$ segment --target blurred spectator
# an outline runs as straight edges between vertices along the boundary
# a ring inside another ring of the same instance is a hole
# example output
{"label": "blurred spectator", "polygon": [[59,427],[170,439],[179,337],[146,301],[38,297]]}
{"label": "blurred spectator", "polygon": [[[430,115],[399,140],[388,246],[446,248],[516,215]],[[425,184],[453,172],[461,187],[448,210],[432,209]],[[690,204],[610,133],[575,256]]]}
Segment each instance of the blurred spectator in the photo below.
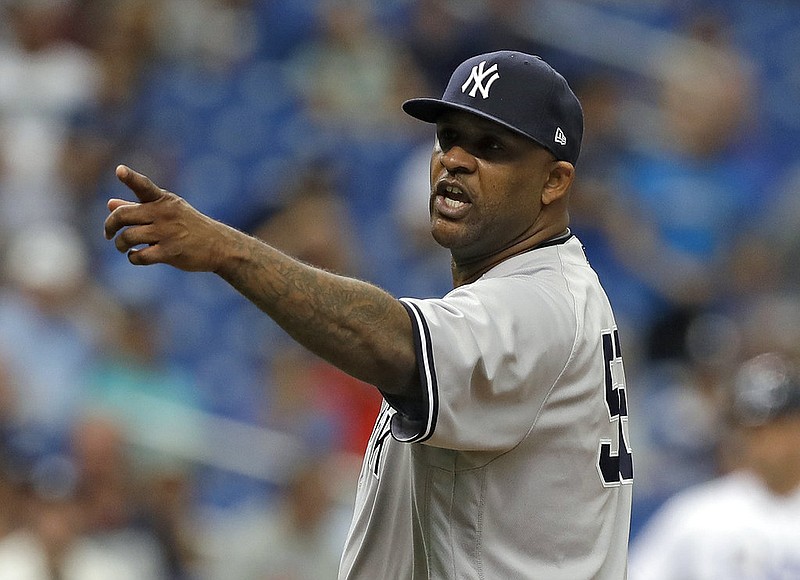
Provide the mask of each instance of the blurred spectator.
{"label": "blurred spectator", "polygon": [[253,14],[253,2],[249,0],[163,0],[160,4],[160,21],[158,41],[162,51],[183,60],[188,64],[195,62],[209,68],[227,68],[232,63],[241,62],[249,58],[255,53],[258,42],[258,32]]}
{"label": "blurred spectator", "polygon": [[197,530],[195,483],[192,470],[175,468],[170,470],[164,468],[146,478],[144,489],[147,507],[152,517],[153,530],[163,550],[165,561],[166,577],[172,580],[193,580],[199,577],[202,566],[199,542],[201,534]]}
{"label": "blurred spectator", "polygon": [[271,359],[268,369],[270,375],[268,382],[269,390],[265,421],[267,426],[296,436],[315,453],[328,453],[341,446],[342,436],[338,422],[339,418],[334,415],[331,405],[326,403],[327,399],[332,393],[326,392],[327,385],[318,383],[314,376],[314,356],[303,349],[288,343],[281,348],[277,348]]}
{"label": "blurred spectator", "polygon": [[[473,41],[472,48],[474,54],[499,50],[516,50],[541,56],[549,63],[556,62],[552,56],[546,53],[546,47],[537,42],[530,32],[532,19],[537,18],[537,0],[484,0],[476,4],[480,7],[470,17],[473,28],[470,35]],[[564,70],[557,64],[559,70]]]}
{"label": "blurred spectator", "polygon": [[74,205],[63,185],[58,164],[69,115],[94,96],[97,83],[97,69],[92,54],[84,48],[66,39],[65,23],[73,4],[69,1],[13,0],[0,6],[3,18],[8,20],[12,34],[6,43],[0,43],[0,241],[21,228],[26,228],[37,222],[52,220],[74,220],[77,216]]}
{"label": "blurred spectator", "polygon": [[15,383],[15,380],[10,365],[7,359],[7,355],[0,347],[0,466],[3,466],[7,455],[10,451],[9,447],[13,429],[18,426],[17,421],[18,410],[17,393],[18,387]]}
{"label": "blurred spectator", "polygon": [[187,63],[200,63],[207,67],[227,67],[233,62],[241,62],[253,59],[284,60],[301,45],[311,41],[314,36],[314,16],[317,0],[274,0],[264,1],[242,0],[162,0],[157,8],[159,25],[158,45],[164,53],[183,60]]}
{"label": "blurred spectator", "polygon": [[775,291],[766,290],[755,295],[748,301],[737,305],[734,314],[742,326],[742,351],[744,355],[751,356],[767,350],[785,353],[790,357],[800,359],[800,293],[796,290],[786,289]]}
{"label": "blurred spectator", "polygon": [[334,580],[337,576],[339,561],[348,526],[347,513],[351,506],[337,504],[338,486],[343,485],[341,475],[336,472],[340,465],[323,457],[302,466],[292,475],[277,499],[270,502],[267,506],[251,507],[237,519],[234,526],[222,523],[208,542],[208,563],[205,573],[200,576],[204,580]]}
{"label": "blurred spectator", "polygon": [[29,226],[13,237],[3,255],[6,286],[0,288],[0,350],[3,354],[14,391],[16,427],[24,431],[27,444],[38,448],[29,451],[39,453],[64,441],[78,413],[85,383],[87,369],[91,367],[98,346],[102,340],[105,321],[116,309],[116,305],[93,280],[85,244],[75,229],[65,225]]}
{"label": "blurred spectator", "polygon": [[5,360],[5,355],[0,348],[0,539],[14,531],[22,524],[23,508],[22,504],[23,496],[24,460],[14,447],[15,431],[19,427],[17,417],[16,386],[10,370]]}
{"label": "blurred spectator", "polygon": [[7,536],[19,529],[24,523],[24,494],[21,470],[7,450],[3,450],[0,460],[0,543]]}
{"label": "blurred spectator", "polygon": [[800,380],[793,361],[776,353],[757,355],[743,364],[729,393],[733,433],[727,447],[733,471],[715,480],[688,490],[672,498],[654,518],[632,547],[629,572],[631,580],[696,580],[712,578],[793,578],[800,574],[800,425]]}
{"label": "blurred spectator", "polygon": [[780,173],[775,186],[776,192],[767,209],[745,226],[732,259],[732,268],[736,276],[735,283],[741,294],[753,296],[759,293],[787,291],[794,292],[800,291],[800,270],[797,266],[800,255],[800,160],[795,165],[788,167],[784,173]]}
{"label": "blurred spectator", "polygon": [[148,476],[156,476],[162,468],[168,472],[185,467],[184,458],[191,455],[191,450],[204,443],[204,434],[197,414],[203,405],[192,376],[184,369],[176,365],[164,356],[158,324],[153,314],[144,308],[136,306],[121,306],[115,316],[107,318],[104,330],[104,339],[94,363],[86,372],[85,386],[80,404],[83,413],[99,413],[115,419],[125,431],[126,438],[131,442],[131,460],[138,471]]}
{"label": "blurred spectator", "polygon": [[176,580],[188,578],[196,565],[197,551],[190,521],[193,498],[193,466],[190,461],[205,443],[204,428],[198,412],[202,406],[191,376],[164,358],[156,320],[145,309],[131,306],[121,310],[118,317],[107,321],[106,338],[97,362],[87,374],[87,388],[81,404],[84,413],[99,414],[114,420],[124,431],[131,472],[140,482],[143,506],[152,519],[150,524],[164,551],[170,578]]}
{"label": "blurred spectator", "polygon": [[318,0],[271,0],[253,2],[253,10],[258,26],[258,54],[261,58],[278,61],[286,60],[300,45],[310,43],[314,34],[314,13]]}
{"label": "blurred spectator", "polygon": [[465,59],[482,52],[473,46],[472,27],[466,25],[463,18],[459,16],[456,3],[446,0],[419,0],[410,3],[407,27],[399,33],[400,37],[430,88],[431,96],[440,97],[453,70]]}
{"label": "blurred spectator", "polygon": [[599,67],[575,80],[574,87],[584,109],[584,137],[578,163],[580,177],[573,186],[571,196],[571,228],[584,241],[588,258],[600,276],[615,310],[620,330],[632,339],[626,341],[626,367],[633,371],[640,364],[643,354],[640,344],[645,340],[640,334],[647,330],[646,322],[651,315],[651,292],[645,283],[637,277],[627,258],[625,245],[632,242],[624,237],[632,217],[630,208],[625,207],[622,177],[626,159],[630,156],[630,144],[626,138],[625,121],[629,110],[624,96],[631,81],[619,72]]}
{"label": "blurred spectator", "polygon": [[480,2],[467,3],[450,0],[418,0],[410,4],[407,28],[399,34],[403,42],[408,48],[416,64],[423,73],[432,95],[438,98],[442,93],[452,71],[462,62],[473,55],[498,50],[515,50],[539,55],[552,62],[544,47],[535,40],[530,32],[530,23],[536,12],[536,0],[484,0]]}
{"label": "blurred spectator", "polygon": [[115,555],[85,536],[81,510],[75,496],[78,475],[72,462],[66,456],[50,455],[40,459],[32,468],[26,494],[16,498],[21,502],[22,524],[0,540],[0,580],[49,580],[55,578],[66,580],[100,580],[110,578],[122,580],[160,580],[160,576],[149,575],[146,568],[140,568],[118,559]]}
{"label": "blurred spectator", "polygon": [[132,467],[124,431],[115,421],[99,415],[87,416],[76,422],[70,442],[70,452],[79,476],[77,482],[75,499],[84,523],[84,533],[106,554],[128,570],[131,578],[160,580],[168,578],[165,546],[161,544],[145,502],[141,495],[141,481]]}
{"label": "blurred spectator", "polygon": [[394,131],[411,124],[403,120],[399,112],[402,101],[421,87],[423,80],[404,46],[382,30],[374,16],[372,4],[363,0],[322,0],[319,4],[319,33],[315,40],[299,50],[287,63],[292,77],[305,100],[311,116],[325,127],[335,131],[373,136],[374,131],[389,127]]}
{"label": "blurred spectator", "polygon": [[636,372],[638,389],[631,393],[629,404],[643,420],[638,423],[630,437],[635,440],[638,453],[631,535],[635,537],[642,525],[666,499],[687,487],[708,481],[720,473],[720,447],[724,421],[724,399],[719,386],[727,381],[742,352],[742,325],[725,315],[705,313],[686,321],[684,326],[674,331],[675,348],[683,352],[683,356],[660,361],[644,360]]}
{"label": "blurred spectator", "polygon": [[300,167],[297,172],[287,172],[282,188],[263,213],[252,218],[247,228],[251,233],[292,256],[321,268],[341,274],[357,274],[362,267],[362,252],[358,246],[353,219],[346,201],[339,191],[334,170],[326,165],[326,161],[311,161],[312,171]]}
{"label": "blurred spectator", "polygon": [[658,109],[653,124],[634,126],[634,152],[625,159],[617,192],[614,227],[607,230],[618,257],[635,284],[645,284],[647,292],[641,327],[648,343],[648,356],[659,358],[681,357],[667,333],[671,327],[700,310],[711,308],[728,299],[732,289],[729,257],[735,245],[738,228],[763,206],[769,166],[756,148],[758,131],[754,124],[754,100],[751,64],[730,45],[724,44],[722,31],[714,43],[698,44],[681,46],[661,56],[658,91]]}
{"label": "blurred spectator", "polygon": [[314,454],[339,453],[362,455],[366,446],[380,407],[381,397],[375,395],[373,388],[352,378],[303,349],[287,344],[275,353],[270,364],[271,371],[269,401],[267,412],[267,426],[296,436],[305,443]]}

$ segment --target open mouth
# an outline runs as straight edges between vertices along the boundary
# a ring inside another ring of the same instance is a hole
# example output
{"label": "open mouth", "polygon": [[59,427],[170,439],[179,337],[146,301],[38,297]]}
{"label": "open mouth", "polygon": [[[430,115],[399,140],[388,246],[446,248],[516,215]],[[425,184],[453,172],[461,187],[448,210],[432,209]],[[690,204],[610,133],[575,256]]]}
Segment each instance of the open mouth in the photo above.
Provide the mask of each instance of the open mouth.
{"label": "open mouth", "polygon": [[442,183],[437,188],[434,204],[435,210],[445,217],[454,218],[462,217],[468,210],[471,204],[468,194],[459,186],[452,184],[446,184]]}
{"label": "open mouth", "polygon": [[443,203],[448,207],[452,209],[458,209],[466,205],[467,205],[463,191],[457,187],[449,185],[445,187],[445,195],[443,195]]}

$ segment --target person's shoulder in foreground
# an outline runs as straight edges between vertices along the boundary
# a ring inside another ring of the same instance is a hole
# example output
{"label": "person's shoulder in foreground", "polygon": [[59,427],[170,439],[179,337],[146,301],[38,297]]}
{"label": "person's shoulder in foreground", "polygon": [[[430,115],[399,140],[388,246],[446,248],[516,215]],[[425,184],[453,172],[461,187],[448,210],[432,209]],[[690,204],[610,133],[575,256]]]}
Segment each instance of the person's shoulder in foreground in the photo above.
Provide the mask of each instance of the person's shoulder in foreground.
{"label": "person's shoulder in foreground", "polygon": [[356,511],[339,578],[471,578],[624,579],[626,571],[633,465],[628,438],[626,393],[618,331],[610,305],[576,238],[568,229],[568,195],[580,149],[583,125],[581,106],[563,77],[539,57],[508,50],[469,58],[455,70],[441,99],[413,99],[404,103],[404,111],[437,127],[431,162],[431,228],[434,238],[452,251],[455,289],[442,299],[403,299],[414,328],[423,397],[409,401],[389,396],[372,436],[360,477]]}
{"label": "person's shoulder in foreground", "polygon": [[731,440],[727,453],[735,463],[732,470],[716,479],[686,489],[667,500],[636,537],[632,547],[630,580],[656,580],[678,578],[800,578],[800,375],[797,364],[788,353],[764,352],[746,360],[738,368],[733,379],[722,387],[728,417]]}

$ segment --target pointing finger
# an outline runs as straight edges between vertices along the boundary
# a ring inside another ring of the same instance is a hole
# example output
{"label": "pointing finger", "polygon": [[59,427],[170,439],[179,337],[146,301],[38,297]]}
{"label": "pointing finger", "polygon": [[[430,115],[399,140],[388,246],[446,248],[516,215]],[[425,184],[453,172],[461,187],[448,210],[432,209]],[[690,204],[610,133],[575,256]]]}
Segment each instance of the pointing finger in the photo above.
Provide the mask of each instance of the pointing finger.
{"label": "pointing finger", "polygon": [[149,178],[142,174],[135,171],[124,165],[119,165],[116,169],[116,174],[119,180],[135,193],[138,199],[142,202],[152,202],[157,200],[164,196],[165,191],[155,185]]}

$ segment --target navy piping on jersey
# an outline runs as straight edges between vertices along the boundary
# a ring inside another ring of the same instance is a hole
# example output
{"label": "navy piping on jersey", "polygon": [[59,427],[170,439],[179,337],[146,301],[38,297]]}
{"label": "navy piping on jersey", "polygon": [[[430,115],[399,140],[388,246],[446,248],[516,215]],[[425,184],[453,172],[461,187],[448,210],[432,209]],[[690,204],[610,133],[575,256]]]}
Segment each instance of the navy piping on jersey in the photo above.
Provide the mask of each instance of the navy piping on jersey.
{"label": "navy piping on jersey", "polygon": [[421,398],[415,401],[417,405],[413,411],[405,412],[403,403],[395,398],[384,395],[388,402],[398,411],[392,418],[392,434],[395,439],[403,443],[421,442],[430,438],[434,431],[438,414],[438,387],[433,359],[433,351],[430,333],[426,320],[416,305],[401,301],[408,313],[411,321],[414,338],[414,345],[417,357],[420,375],[420,379],[423,390]]}

